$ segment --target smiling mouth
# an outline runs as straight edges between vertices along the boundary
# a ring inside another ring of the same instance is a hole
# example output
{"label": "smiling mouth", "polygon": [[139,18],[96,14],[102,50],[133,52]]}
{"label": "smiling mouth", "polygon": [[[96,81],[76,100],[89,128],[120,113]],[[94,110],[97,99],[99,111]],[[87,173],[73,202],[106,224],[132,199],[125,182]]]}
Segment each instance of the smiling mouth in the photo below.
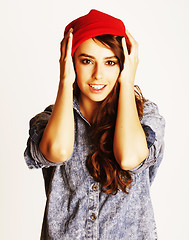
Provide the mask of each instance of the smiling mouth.
{"label": "smiling mouth", "polygon": [[95,90],[101,90],[107,85],[101,84],[96,84],[92,85],[94,84],[89,84],[90,87]]}

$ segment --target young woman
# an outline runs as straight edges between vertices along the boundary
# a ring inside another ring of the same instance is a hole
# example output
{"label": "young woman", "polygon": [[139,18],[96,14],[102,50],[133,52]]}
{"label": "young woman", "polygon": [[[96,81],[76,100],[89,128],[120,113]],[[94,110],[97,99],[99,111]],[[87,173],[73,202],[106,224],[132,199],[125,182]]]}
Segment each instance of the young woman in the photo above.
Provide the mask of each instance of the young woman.
{"label": "young woman", "polygon": [[109,240],[152,240],[157,239],[156,228],[149,190],[163,156],[164,119],[159,113],[156,104],[143,98],[139,88],[133,84],[138,63],[138,44],[125,27],[121,20],[96,10],[91,10],[88,14],[73,21],[66,27],[64,38],[61,43],[60,72],[60,81],[55,104],[48,107],[41,113],[30,120],[30,135],[25,152],[25,160],[30,168],[42,168],[45,184],[47,200],[42,230],[41,239],[46,240],[94,239]]}

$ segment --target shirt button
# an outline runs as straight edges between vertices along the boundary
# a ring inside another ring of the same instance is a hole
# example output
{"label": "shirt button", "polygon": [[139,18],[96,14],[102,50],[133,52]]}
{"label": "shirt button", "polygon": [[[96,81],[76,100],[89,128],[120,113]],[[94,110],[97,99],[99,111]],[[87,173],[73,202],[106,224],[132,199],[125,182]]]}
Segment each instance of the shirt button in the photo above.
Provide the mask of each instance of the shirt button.
{"label": "shirt button", "polygon": [[95,220],[96,219],[96,215],[94,213],[90,216],[92,220]]}
{"label": "shirt button", "polygon": [[97,186],[94,184],[92,187],[93,192],[94,191],[97,191]]}

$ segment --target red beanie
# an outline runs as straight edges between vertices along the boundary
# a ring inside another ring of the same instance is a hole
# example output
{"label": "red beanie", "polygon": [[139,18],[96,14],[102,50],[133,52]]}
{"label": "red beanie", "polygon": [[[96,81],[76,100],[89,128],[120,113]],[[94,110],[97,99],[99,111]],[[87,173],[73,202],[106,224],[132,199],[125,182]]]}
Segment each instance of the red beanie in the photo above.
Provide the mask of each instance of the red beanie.
{"label": "red beanie", "polygon": [[79,45],[86,40],[100,35],[108,34],[127,37],[125,31],[125,27],[122,21],[121,20],[104,13],[93,9],[86,15],[80,17],[74,20],[66,26],[64,33],[64,34],[68,32],[70,28],[73,28],[73,35],[72,52],[72,56]]}

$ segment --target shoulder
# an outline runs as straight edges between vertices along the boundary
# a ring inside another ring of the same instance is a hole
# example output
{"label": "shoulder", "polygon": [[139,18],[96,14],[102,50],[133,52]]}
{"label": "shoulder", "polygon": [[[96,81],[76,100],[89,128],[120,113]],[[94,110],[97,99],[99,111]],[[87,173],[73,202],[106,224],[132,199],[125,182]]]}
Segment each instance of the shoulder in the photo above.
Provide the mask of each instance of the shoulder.
{"label": "shoulder", "polygon": [[157,104],[148,99],[145,99],[144,104],[143,113],[143,117],[147,114],[153,113],[153,114],[157,113],[155,114],[159,114],[159,109]]}
{"label": "shoulder", "polygon": [[34,125],[38,124],[39,122],[43,122],[48,121],[51,115],[54,105],[49,105],[49,106],[45,108],[45,110],[35,115],[30,121],[30,127],[32,127]]}
{"label": "shoulder", "polygon": [[143,116],[141,122],[146,121],[152,119],[161,120],[162,123],[165,123],[165,120],[163,116],[161,115],[157,104],[147,99],[145,99],[143,111]]}
{"label": "shoulder", "polygon": [[161,114],[157,105],[157,104],[147,99],[146,99],[144,104],[143,115],[142,119],[141,120],[141,124],[148,125],[155,133],[157,138],[163,138],[164,134],[165,124],[165,119]]}
{"label": "shoulder", "polygon": [[53,104],[49,105],[48,107],[46,107],[44,111],[48,112],[52,112],[54,105],[55,104]]}

